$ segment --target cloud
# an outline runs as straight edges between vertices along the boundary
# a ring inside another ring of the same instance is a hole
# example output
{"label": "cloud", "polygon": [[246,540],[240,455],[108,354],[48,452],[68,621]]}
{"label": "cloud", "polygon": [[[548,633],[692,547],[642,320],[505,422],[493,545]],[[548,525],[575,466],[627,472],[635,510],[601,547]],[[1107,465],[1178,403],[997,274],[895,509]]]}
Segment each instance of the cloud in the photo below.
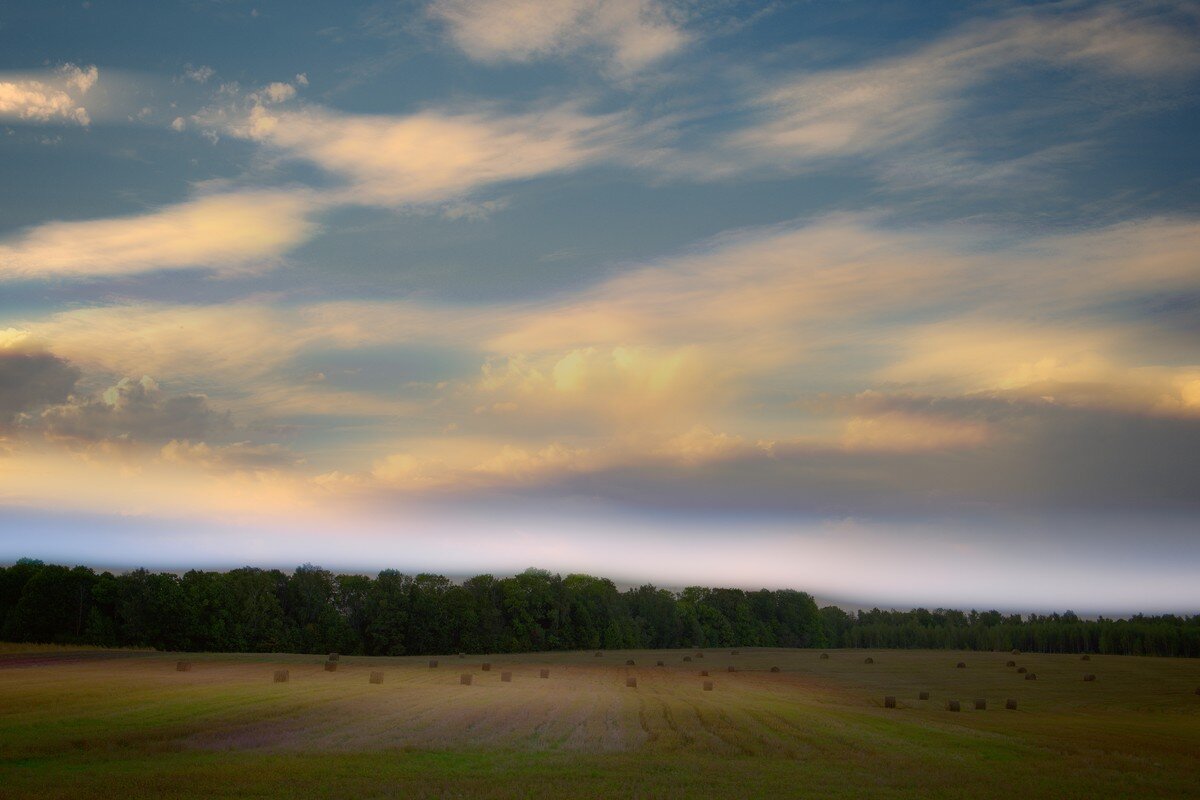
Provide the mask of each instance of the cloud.
{"label": "cloud", "polygon": [[44,409],[32,424],[48,437],[58,440],[72,440],[85,443],[108,440],[139,441],[166,441],[178,438],[201,439],[229,428],[231,424],[228,415],[213,411],[205,396],[194,394],[173,395],[166,393],[149,375],[138,379],[124,378],[95,397],[73,398],[67,402]]}
{"label": "cloud", "polygon": [[[363,436],[334,447],[312,435],[321,457],[286,469],[313,473],[326,496],[362,497],[556,492],[651,504],[650,485],[662,489],[662,503],[689,503],[698,493],[746,508],[934,508],[943,495],[959,506],[1010,503],[1029,495],[1021,465],[1059,435],[1054,425],[1077,426],[1069,445],[1100,459],[1108,425],[1130,424],[1167,448],[1171,430],[1185,439],[1200,410],[1200,370],[1185,334],[1175,342],[1158,317],[1138,312],[1131,298],[1186,299],[1200,290],[1194,259],[1200,227],[1188,219],[1157,219],[1075,233],[1009,240],[1001,231],[966,226],[893,228],[870,216],[844,215],[736,232],[551,298],[457,305],[419,300],[303,304],[131,305],[73,309],[19,324],[90,378],[150,374],[182,393],[206,396],[242,421],[268,428],[322,415]],[[386,391],[356,391],[337,380],[339,358],[361,351],[368,371],[380,349],[418,344],[454,354],[459,373],[414,380]],[[274,454],[234,447],[246,435],[178,425],[155,428],[156,457],[207,469],[226,469]],[[108,437],[138,436],[96,398],[76,403],[100,419],[87,428]],[[1073,454],[1062,454],[1063,469],[1081,469]],[[1147,497],[1144,485],[1121,496]],[[1089,428],[1098,441],[1084,446]]]}
{"label": "cloud", "polygon": [[46,124],[67,122],[86,127],[91,121],[88,111],[83,104],[83,98],[98,81],[99,73],[95,65],[82,68],[71,64],[66,64],[53,71],[29,75],[0,74],[0,119],[14,119],[20,121]]}
{"label": "cloud", "polygon": [[216,74],[214,69],[206,65],[202,65],[194,68],[189,66],[185,69],[184,76],[187,80],[200,84],[204,84]]}
{"label": "cloud", "polygon": [[[978,90],[991,82],[1039,67],[1082,70],[1107,86],[1110,110],[1124,111],[1112,90],[1122,81],[1135,85],[1141,93],[1200,71],[1200,57],[1193,36],[1149,6],[1140,10],[1126,7],[1083,10],[1021,10],[996,20],[969,24],[909,54],[884,58],[864,65],[810,72],[786,78],[758,94],[751,104],[758,109],[758,123],[729,137],[725,144],[741,157],[777,165],[782,157],[794,163],[809,163],[833,157],[868,156],[904,149],[954,151],[964,146],[961,138],[954,138],[947,124],[977,105]],[[1049,108],[1033,98],[1022,99],[1025,113],[1036,107],[1049,114],[1062,110],[1062,101]],[[966,163],[959,159],[955,172],[960,174]],[[994,135],[998,123],[988,126]]]}
{"label": "cloud", "polygon": [[689,40],[668,4],[654,0],[438,0],[429,6],[429,15],[444,24],[453,42],[471,58],[490,63],[506,61],[525,62],[595,49],[602,52],[614,71],[624,74],[640,70],[682,49]]}
{"label": "cloud", "polygon": [[0,428],[5,427],[19,415],[49,404],[61,402],[68,398],[81,374],[79,369],[37,346],[24,331],[10,328],[0,330]]}
{"label": "cloud", "polygon": [[228,444],[212,444],[202,441],[172,439],[159,450],[160,458],[167,463],[199,466],[212,471],[247,470],[259,470],[296,465],[303,460],[279,444],[256,444],[249,442],[236,442]]}
{"label": "cloud", "polygon": [[311,193],[263,190],[213,194],[140,215],[84,221],[43,223],[0,244],[0,280],[123,275],[162,270],[200,267],[226,273],[271,261],[306,240],[316,228],[307,218],[316,206]]}
{"label": "cloud", "polygon": [[348,186],[335,196],[340,203],[399,206],[438,203],[459,199],[483,187],[576,169],[610,155],[628,133],[622,115],[589,116],[568,105],[539,112],[510,115],[487,109],[455,112],[432,109],[408,115],[352,115],[316,107],[299,110],[274,109],[255,104],[243,113],[212,112],[198,116],[202,123],[267,146],[285,158],[307,161],[344,180]]}

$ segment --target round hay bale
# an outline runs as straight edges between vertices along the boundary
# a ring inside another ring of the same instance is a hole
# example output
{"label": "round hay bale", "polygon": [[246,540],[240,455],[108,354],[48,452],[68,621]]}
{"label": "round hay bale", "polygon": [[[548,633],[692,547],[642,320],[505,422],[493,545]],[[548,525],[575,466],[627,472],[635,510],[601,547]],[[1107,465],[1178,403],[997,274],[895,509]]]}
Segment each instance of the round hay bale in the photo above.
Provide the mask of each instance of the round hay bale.
{"label": "round hay bale", "polygon": [[1016,666],[1016,662],[1012,660],[1010,660],[1006,662],[1005,666],[1010,668]]}
{"label": "round hay bale", "polygon": [[713,681],[703,681],[703,691],[713,691],[714,684]]}
{"label": "round hay bale", "polygon": [[919,700],[930,700],[930,693],[927,691],[923,691],[919,693]]}
{"label": "round hay bale", "polygon": [[512,682],[512,671],[502,671],[500,676],[502,682]]}
{"label": "round hay bale", "polygon": [[601,651],[597,651],[594,653],[594,657],[602,657],[602,653]]}
{"label": "round hay bale", "polygon": [[472,685],[473,676],[470,674],[461,674],[460,677],[460,685]]}
{"label": "round hay bale", "polygon": [[1084,682],[1093,682],[1096,680],[1096,676],[1093,674],[1086,674],[1082,677]]}
{"label": "round hay bale", "polygon": [[1028,672],[1027,668],[1022,666],[1017,669],[1017,673],[1020,674],[1024,674]]}
{"label": "round hay bale", "polygon": [[778,673],[781,671],[779,666],[773,666],[770,668],[770,672],[774,673]]}
{"label": "round hay bale", "polygon": [[1036,680],[1037,678],[1036,674],[1031,672],[1030,672],[1025,675],[1025,680],[1029,681],[1032,680]]}
{"label": "round hay bale", "polygon": [[336,662],[340,660],[340,656],[338,653],[334,652],[328,654],[327,660],[329,661]]}
{"label": "round hay bale", "polygon": [[736,668],[731,665],[727,667],[727,672],[732,673],[736,672]]}
{"label": "round hay bale", "polygon": [[383,672],[377,671],[373,671],[370,673],[369,682],[372,684],[382,684],[384,676]]}
{"label": "round hay bale", "polygon": [[625,684],[627,688],[637,688],[637,678],[631,676],[626,678]]}
{"label": "round hay bale", "polygon": [[287,669],[279,669],[274,671],[273,682],[278,683],[287,683],[290,679],[290,671]]}
{"label": "round hay bale", "polygon": [[[709,675],[709,671],[707,670],[703,670],[699,673],[701,677],[708,677]],[[1200,690],[1198,690],[1198,693],[1200,693]]]}
{"label": "round hay bale", "polygon": [[956,700],[948,700],[947,703],[947,710],[953,712],[957,712],[961,711],[961,706],[960,701]]}
{"label": "round hay bale", "polygon": [[338,667],[338,662],[334,661],[326,661],[324,667],[325,671],[330,672],[335,672]]}
{"label": "round hay bale", "polygon": [[191,662],[183,661],[178,661],[176,664],[176,671],[181,672],[187,672],[192,670],[192,666]]}
{"label": "round hay bale", "polygon": [[1017,710],[1017,701],[1011,698],[1006,700],[1005,706],[1006,710]]}
{"label": "round hay bale", "polygon": [[1086,661],[1090,661],[1091,659],[1090,655],[1086,654],[1085,654],[1081,656],[1081,660]]}
{"label": "round hay bale", "polygon": [[625,663],[626,666],[634,666],[635,664],[634,660],[630,659],[627,659]]}
{"label": "round hay bale", "polygon": [[1018,649],[1016,649],[1015,648],[1011,650],[1011,654],[1014,655],[1021,655],[1021,651]]}
{"label": "round hay bale", "polygon": [[489,662],[484,662],[481,666],[482,671],[491,671],[491,663]]}
{"label": "round hay bale", "polygon": [[439,664],[438,660],[435,659],[428,662],[428,667],[431,669],[438,668]]}
{"label": "round hay bale", "polygon": [[682,660],[684,661],[682,662],[690,662],[692,661],[692,657],[688,656],[684,656]]}
{"label": "round hay bale", "polygon": [[873,657],[867,657],[864,661],[865,664],[873,664],[875,663]]}
{"label": "round hay bale", "polygon": [[550,670],[546,668],[540,669],[539,677],[542,679],[548,679],[550,676]]}
{"label": "round hay bale", "polygon": [[896,696],[884,696],[884,708],[893,709],[897,708],[896,700]]}
{"label": "round hay bale", "polygon": [[819,657],[822,660],[828,660],[829,658],[829,654],[827,653],[821,653]]}
{"label": "round hay bale", "polygon": [[986,710],[987,704],[985,699],[974,699],[974,706],[975,710]]}
{"label": "round hay bale", "polygon": [[967,667],[966,666],[965,662],[957,662],[956,668],[960,669],[964,669]]}
{"label": "round hay bale", "polygon": [[464,659],[466,656],[466,654],[464,652],[461,652],[457,654],[460,659]]}
{"label": "round hay bale", "polygon": [[665,665],[664,661],[660,660],[659,659],[656,663],[657,668],[658,667],[664,667]]}

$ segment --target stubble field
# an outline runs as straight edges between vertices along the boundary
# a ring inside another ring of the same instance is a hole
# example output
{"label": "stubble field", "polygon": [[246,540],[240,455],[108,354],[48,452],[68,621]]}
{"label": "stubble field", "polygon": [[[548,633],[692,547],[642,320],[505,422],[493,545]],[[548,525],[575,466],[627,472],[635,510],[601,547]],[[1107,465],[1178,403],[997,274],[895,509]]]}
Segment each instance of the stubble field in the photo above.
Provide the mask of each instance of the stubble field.
{"label": "stubble field", "polygon": [[[408,797],[1045,797],[1200,797],[1200,662],[1157,658],[927,651],[837,651],[787,650],[619,651],[454,657],[393,658],[342,657],[335,672],[325,670],[323,656],[173,654],[121,651],[68,651],[0,647],[0,798],[278,797],[333,798]],[[288,669],[289,682],[272,682],[276,669]],[[1008,660],[1038,676],[1027,681]],[[948,700],[960,700],[961,712],[947,711]],[[897,708],[884,708],[884,696],[894,696]],[[383,683],[370,683],[371,672],[382,672]],[[178,660],[190,662],[190,671],[176,671]]]}

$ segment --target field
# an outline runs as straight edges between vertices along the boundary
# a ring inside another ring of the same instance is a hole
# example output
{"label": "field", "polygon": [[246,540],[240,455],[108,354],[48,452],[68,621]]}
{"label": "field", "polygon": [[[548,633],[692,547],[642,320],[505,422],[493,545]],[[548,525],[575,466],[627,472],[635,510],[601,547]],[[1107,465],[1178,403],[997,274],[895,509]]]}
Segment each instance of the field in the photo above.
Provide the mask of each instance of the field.
{"label": "field", "polygon": [[[0,798],[284,797],[329,798],[414,797],[879,797],[1064,798],[1200,796],[1200,662],[1131,657],[916,651],[830,651],[788,650],[620,651],[490,656],[419,658],[344,657],[331,673],[318,656],[181,654],[0,647]],[[1010,658],[1037,675],[1034,681],[1004,665]],[[273,683],[275,669],[289,669],[289,682]],[[947,711],[947,700],[960,700],[961,712]],[[372,671],[383,672],[382,684],[368,682]],[[191,662],[191,671],[176,671],[180,658]],[[886,695],[895,696],[897,708],[884,708]]]}

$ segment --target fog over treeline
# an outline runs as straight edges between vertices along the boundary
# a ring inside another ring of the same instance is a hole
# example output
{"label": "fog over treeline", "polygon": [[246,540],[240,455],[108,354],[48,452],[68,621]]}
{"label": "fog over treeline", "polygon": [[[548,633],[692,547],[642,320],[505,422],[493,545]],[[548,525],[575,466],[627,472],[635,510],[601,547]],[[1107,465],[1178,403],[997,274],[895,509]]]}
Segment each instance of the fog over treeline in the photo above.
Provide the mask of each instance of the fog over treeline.
{"label": "fog over treeline", "polygon": [[118,575],[24,559],[0,570],[0,638],[8,641],[115,646],[145,646],[174,651],[339,653],[368,655],[520,652],[554,650],[700,647],[836,647],[1007,650],[1200,657],[1200,616],[1168,615],[1086,620],[1069,611],[1046,615],[937,609],[845,611],[833,605],[820,608],[812,596],[802,591],[691,587],[675,592],[646,585],[621,591],[612,580],[583,574],[559,575],[535,568],[504,579],[482,574],[457,583],[443,576],[383,570],[375,577],[335,573],[306,563],[292,573],[248,567],[221,572],[192,570],[182,575],[140,569]]}

